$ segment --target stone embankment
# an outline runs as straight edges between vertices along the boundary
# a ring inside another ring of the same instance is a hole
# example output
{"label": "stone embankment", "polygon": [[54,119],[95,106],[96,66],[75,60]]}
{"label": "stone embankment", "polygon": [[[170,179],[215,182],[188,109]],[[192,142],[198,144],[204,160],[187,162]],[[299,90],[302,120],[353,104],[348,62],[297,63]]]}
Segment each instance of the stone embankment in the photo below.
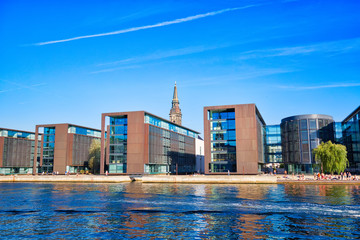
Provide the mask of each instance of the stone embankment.
{"label": "stone embankment", "polygon": [[270,176],[248,175],[229,175],[231,176],[225,175],[172,175],[168,176],[164,175],[148,175],[142,177],[141,181],[144,183],[189,183],[204,184],[208,183],[223,184],[248,184],[252,183],[263,184],[275,184],[278,179],[274,176]]}
{"label": "stone embankment", "polygon": [[121,176],[87,175],[69,175],[71,176],[63,175],[35,175],[37,176],[29,175],[10,175],[6,176],[0,176],[0,182],[72,182],[95,183],[115,183],[137,181],[145,183],[183,183],[204,184],[208,183],[225,184],[252,183],[265,183],[272,184],[276,183],[276,176],[260,176],[254,175],[244,176],[234,175],[230,176],[224,175],[213,176],[205,175],[156,175],[134,176]]}
{"label": "stone embankment", "polygon": [[317,184],[321,185],[326,184],[338,184],[351,185],[353,184],[360,185],[360,180],[314,180],[310,176],[301,180],[297,177],[278,175],[229,175],[231,176],[225,175],[155,175],[133,176],[127,176],[111,175],[107,176],[103,175],[35,175],[37,176],[29,175],[9,175],[5,176],[0,176],[0,182],[67,182],[90,183],[114,183],[131,182],[133,181],[145,183],[173,183],[196,184]]}
{"label": "stone embankment", "polygon": [[130,182],[134,180],[128,176],[113,176],[91,175],[38,175],[9,175],[5,176],[0,176],[0,182],[71,182],[94,183],[111,183]]}

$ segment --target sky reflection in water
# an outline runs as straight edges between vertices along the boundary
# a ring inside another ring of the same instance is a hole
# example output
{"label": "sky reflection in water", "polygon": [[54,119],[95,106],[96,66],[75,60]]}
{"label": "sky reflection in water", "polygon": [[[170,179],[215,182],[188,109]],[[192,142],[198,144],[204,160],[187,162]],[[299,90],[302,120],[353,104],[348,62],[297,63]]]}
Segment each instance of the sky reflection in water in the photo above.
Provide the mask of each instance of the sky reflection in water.
{"label": "sky reflection in water", "polygon": [[143,184],[139,183],[111,184],[70,184],[66,183],[50,184],[22,183],[0,183],[1,188],[0,215],[0,230],[3,238],[76,238],[119,239],[124,238],[147,239],[155,238],[178,239],[195,238],[226,239],[279,239],[315,239],[342,238],[349,239],[360,238],[360,186],[352,185],[347,186],[325,185],[254,185],[250,184],[236,185]]}

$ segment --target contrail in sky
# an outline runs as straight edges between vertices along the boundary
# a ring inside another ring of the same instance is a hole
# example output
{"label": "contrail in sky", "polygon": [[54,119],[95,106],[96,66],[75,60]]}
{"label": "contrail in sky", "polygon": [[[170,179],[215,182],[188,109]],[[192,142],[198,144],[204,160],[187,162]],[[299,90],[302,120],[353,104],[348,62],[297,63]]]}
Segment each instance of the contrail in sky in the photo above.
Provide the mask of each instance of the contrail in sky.
{"label": "contrail in sky", "polygon": [[181,23],[203,18],[220,14],[227,12],[244,9],[254,7],[260,5],[248,5],[246,6],[233,8],[229,8],[211,12],[196,15],[163,22],[150,25],[148,25],[137,27],[130,28],[121,30],[104,33],[89,35],[80,36],[71,38],[51,41],[37,43],[33,44],[38,46],[59,43],[73,41],[87,38],[102,37],[102,36],[115,35],[131,32],[147,29],[161,27],[169,25]]}

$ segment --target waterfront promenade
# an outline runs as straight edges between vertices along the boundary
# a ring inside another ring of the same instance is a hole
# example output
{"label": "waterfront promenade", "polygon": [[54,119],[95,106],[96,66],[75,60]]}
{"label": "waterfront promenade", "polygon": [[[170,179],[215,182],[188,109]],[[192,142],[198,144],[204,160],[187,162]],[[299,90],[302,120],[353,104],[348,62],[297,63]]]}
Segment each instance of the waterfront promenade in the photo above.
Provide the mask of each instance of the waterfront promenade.
{"label": "waterfront promenade", "polygon": [[20,175],[8,175],[6,176],[0,176],[0,182],[68,182],[91,183],[117,183],[137,181],[144,183],[173,183],[196,184],[286,184],[290,183],[297,184],[353,184],[360,185],[360,180],[355,181],[353,180],[315,180],[309,175],[303,180],[299,180],[297,176],[271,175],[215,175],[160,175],[128,176],[110,175],[112,176],[98,175]]}

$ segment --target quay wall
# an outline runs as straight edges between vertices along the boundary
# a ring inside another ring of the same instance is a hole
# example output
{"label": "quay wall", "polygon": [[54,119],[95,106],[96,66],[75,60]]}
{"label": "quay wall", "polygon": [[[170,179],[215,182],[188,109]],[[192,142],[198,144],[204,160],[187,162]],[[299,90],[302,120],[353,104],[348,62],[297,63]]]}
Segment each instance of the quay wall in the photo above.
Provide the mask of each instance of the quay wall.
{"label": "quay wall", "polygon": [[73,175],[68,176],[66,175],[9,175],[5,176],[0,176],[0,182],[72,182],[95,183],[112,183],[129,182],[134,181],[128,176],[113,176],[91,175],[77,175],[79,176]]}
{"label": "quay wall", "polygon": [[0,182],[68,182],[91,183],[119,183],[137,181],[135,182],[150,183],[173,183],[196,184],[312,184],[323,185],[325,184],[360,185],[360,180],[355,181],[351,180],[314,180],[310,178],[306,178],[305,180],[299,180],[295,178],[270,175],[218,175],[146,175],[142,176],[114,175],[104,176],[106,175],[72,175],[68,176],[64,175],[9,175],[5,176],[0,176]]}
{"label": "quay wall", "polygon": [[230,176],[226,175],[218,175],[214,176],[208,175],[172,175],[168,176],[154,175],[149,175],[147,176],[143,176],[141,180],[144,183],[189,183],[202,184],[206,183],[227,184],[241,184],[239,183],[247,184],[251,183],[264,184],[275,184],[278,179],[274,176],[269,176],[247,175],[243,176],[237,175]]}

